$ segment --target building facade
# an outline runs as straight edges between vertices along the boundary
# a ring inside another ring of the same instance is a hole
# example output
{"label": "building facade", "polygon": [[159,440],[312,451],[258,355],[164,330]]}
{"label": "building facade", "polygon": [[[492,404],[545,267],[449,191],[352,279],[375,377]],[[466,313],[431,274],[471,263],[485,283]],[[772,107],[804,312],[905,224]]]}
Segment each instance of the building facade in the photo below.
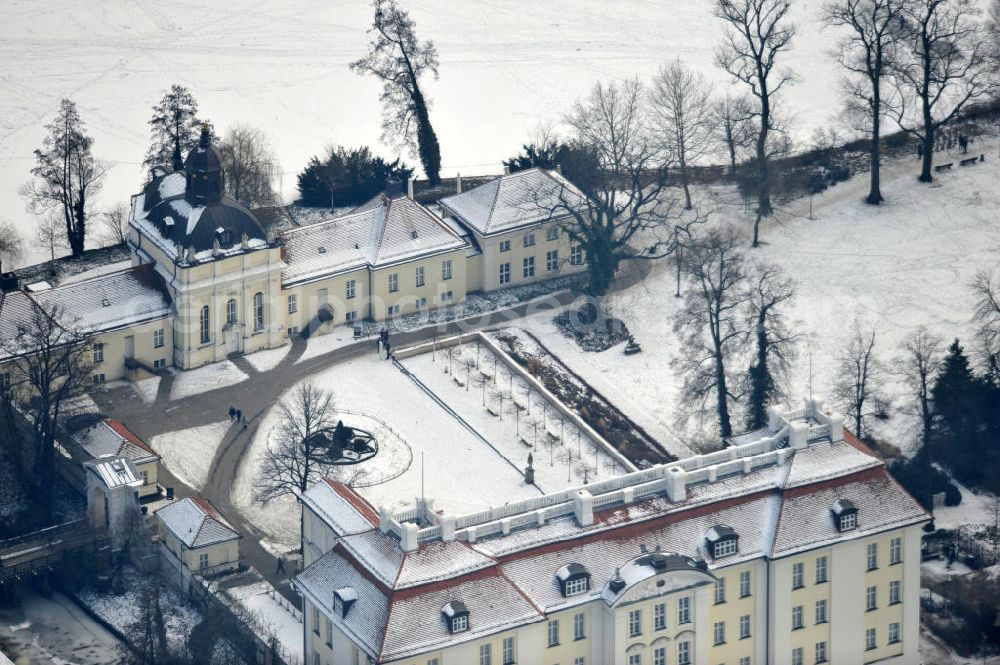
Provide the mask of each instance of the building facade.
{"label": "building facade", "polygon": [[768,428],[731,439],[723,450],[467,516],[437,512],[429,499],[419,500],[415,509],[399,514],[370,506],[349,488],[332,481],[319,483],[302,496],[304,569],[295,580],[304,599],[305,655],[307,664],[398,663],[408,665],[507,665],[515,662],[548,665],[796,665],[918,662],[920,529],[930,516],[890,477],[881,462],[814,401],[795,411],[771,410]]}
{"label": "building facade", "polygon": [[186,591],[189,587],[193,575],[212,575],[235,570],[239,567],[239,541],[241,536],[221,515],[206,498],[195,496],[178,500],[158,510],[154,514],[157,520],[161,546],[161,558],[164,563],[163,570],[174,583]]}

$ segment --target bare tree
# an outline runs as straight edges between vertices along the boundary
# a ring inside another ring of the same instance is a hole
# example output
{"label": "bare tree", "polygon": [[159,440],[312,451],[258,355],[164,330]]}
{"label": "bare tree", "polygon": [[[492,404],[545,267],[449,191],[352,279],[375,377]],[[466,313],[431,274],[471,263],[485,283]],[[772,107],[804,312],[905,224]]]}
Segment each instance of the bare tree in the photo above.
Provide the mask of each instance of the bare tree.
{"label": "bare tree", "polygon": [[23,253],[23,242],[19,233],[14,225],[5,221],[0,221],[0,274],[4,273],[3,265],[6,261],[8,264],[20,259]]}
{"label": "bare tree", "polygon": [[685,408],[686,412],[704,414],[715,411],[721,437],[732,436],[731,405],[737,398],[730,388],[730,372],[728,361],[738,349],[745,334],[741,312],[745,301],[745,276],[744,259],[740,247],[744,241],[743,236],[731,229],[713,229],[684,249],[684,268],[693,286],[685,294],[684,304],[675,323],[675,329],[682,337],[683,351],[673,363],[684,378],[683,394],[696,408]]}
{"label": "bare tree", "polygon": [[273,188],[273,182],[280,169],[270,141],[264,133],[257,128],[244,124],[237,124],[228,130],[219,147],[222,155],[225,172],[226,188],[232,197],[249,209],[275,204],[278,198]]}
{"label": "bare tree", "polygon": [[65,229],[60,218],[52,210],[40,217],[38,225],[35,229],[35,246],[49,254],[50,260],[50,269],[54,270],[56,254],[67,248],[68,244],[65,235]]}
{"label": "bare tree", "polygon": [[933,415],[931,407],[931,389],[941,368],[943,360],[943,342],[942,338],[928,331],[926,327],[921,326],[904,338],[901,344],[900,353],[895,362],[895,370],[904,383],[915,402],[915,406],[921,423],[921,444],[929,447],[933,431]]}
{"label": "bare tree", "polygon": [[656,129],[667,145],[668,154],[679,170],[685,197],[685,210],[693,209],[689,186],[689,165],[701,159],[709,150],[712,131],[712,121],[711,88],[702,75],[695,72],[678,59],[660,68],[653,80],[650,92],[650,103]]}
{"label": "bare tree", "polygon": [[973,319],[977,326],[977,334],[981,348],[981,353],[989,375],[996,381],[1000,383],[1000,280],[986,270],[980,270],[975,275],[970,285],[976,301]]}
{"label": "bare tree", "polygon": [[751,121],[753,116],[752,105],[748,97],[733,95],[729,93],[716,101],[713,108],[715,133],[719,141],[724,144],[728,158],[730,175],[735,177],[738,156],[741,151],[753,143]]}
{"label": "bare tree", "polygon": [[65,224],[65,236],[74,257],[83,255],[92,197],[101,190],[108,166],[92,157],[93,139],[87,135],[74,103],[68,99],[63,99],[56,117],[46,128],[48,132],[42,148],[34,151],[36,165],[31,171],[34,178],[21,187],[20,192],[28,201],[30,209],[36,213],[43,213],[53,208],[59,211]]}
{"label": "bare tree", "polygon": [[32,300],[25,316],[14,322],[12,335],[0,341],[3,355],[14,359],[9,365],[12,395],[30,417],[34,436],[32,476],[40,497],[45,519],[49,521],[52,515],[52,479],[55,475],[54,462],[54,445],[58,432],[61,411],[67,400],[81,393],[90,380],[93,336],[91,332],[81,327],[79,321],[67,315],[62,306]]}
{"label": "bare tree", "polygon": [[534,199],[528,203],[547,210],[552,217],[569,215],[574,222],[564,228],[572,242],[579,245],[585,254],[588,279],[586,292],[599,299],[609,290],[621,262],[632,259],[658,259],[672,254],[676,247],[675,225],[687,232],[704,218],[696,214],[685,214],[680,203],[668,188],[665,155],[661,143],[655,139],[645,107],[646,93],[640,82],[633,80],[596,84],[588,97],[577,101],[565,119],[572,131],[569,150],[562,160],[563,172],[572,183],[556,177],[542,189],[528,193]]}
{"label": "bare tree", "polygon": [[986,28],[988,32],[988,36],[991,56],[995,66],[1000,65],[1000,0],[991,0],[987,12]]}
{"label": "bare tree", "polygon": [[431,186],[440,184],[441,157],[438,140],[430,122],[428,104],[419,83],[421,76],[430,73],[436,79],[438,75],[438,54],[432,41],[419,42],[415,34],[413,21],[406,10],[400,8],[395,0],[373,0],[375,12],[373,25],[369,32],[374,34],[367,56],[350,64],[352,70],[361,74],[371,74],[382,82],[383,126],[384,138],[411,146],[416,143],[417,153]]}
{"label": "bare tree", "polygon": [[714,13],[728,25],[724,41],[716,56],[719,65],[737,81],[745,85],[756,102],[752,117],[756,123],[755,158],[754,165],[758,203],[753,231],[753,247],[758,246],[760,219],[771,215],[770,181],[771,133],[775,128],[775,108],[778,96],[782,90],[793,78],[790,72],[777,70],[778,57],[789,48],[796,29],[786,20],[790,5],[789,0],[716,0]]}
{"label": "bare tree", "polygon": [[899,97],[899,103],[892,113],[900,127],[920,140],[922,145],[922,164],[919,178],[920,182],[931,182],[936,131],[958,116],[967,103],[994,91],[993,71],[988,55],[988,45],[978,20],[978,10],[972,0],[910,0],[904,4],[900,54],[892,69],[892,80]]}
{"label": "bare tree", "polygon": [[885,112],[883,94],[883,79],[892,63],[897,39],[903,25],[901,16],[905,0],[833,0],[824,9],[824,17],[827,24],[848,29],[848,33],[839,44],[838,61],[848,72],[849,78],[846,84],[846,91],[850,101],[859,105],[865,110],[869,123],[870,141],[870,184],[866,202],[875,206],[883,201],[880,186],[880,156],[881,122]]}
{"label": "bare tree", "polygon": [[331,467],[324,463],[322,455],[326,450],[321,437],[313,436],[324,429],[331,426],[334,415],[333,395],[310,382],[299,385],[292,397],[279,403],[280,420],[273,433],[258,474],[256,499],[265,503],[281,496],[292,494],[299,496],[328,472]]}
{"label": "bare tree", "polygon": [[767,406],[786,397],[781,383],[786,378],[799,336],[788,326],[785,309],[795,296],[794,283],[783,275],[782,270],[774,264],[756,263],[749,269],[748,286],[746,300],[746,328],[753,340],[753,358],[744,378],[744,394],[746,398],[746,422],[748,429],[759,429],[767,424]]}
{"label": "bare tree", "polygon": [[122,245],[127,241],[128,235],[128,227],[130,212],[130,208],[128,204],[124,202],[118,202],[117,204],[105,211],[102,215],[100,220],[106,237],[111,245]]}
{"label": "bare tree", "polygon": [[845,347],[841,350],[838,366],[838,372],[833,389],[833,395],[837,399],[853,421],[855,433],[859,439],[864,439],[867,433],[865,427],[872,405],[881,399],[881,391],[884,372],[882,364],[875,353],[876,331],[874,327],[869,328],[858,320],[853,322],[851,335]]}

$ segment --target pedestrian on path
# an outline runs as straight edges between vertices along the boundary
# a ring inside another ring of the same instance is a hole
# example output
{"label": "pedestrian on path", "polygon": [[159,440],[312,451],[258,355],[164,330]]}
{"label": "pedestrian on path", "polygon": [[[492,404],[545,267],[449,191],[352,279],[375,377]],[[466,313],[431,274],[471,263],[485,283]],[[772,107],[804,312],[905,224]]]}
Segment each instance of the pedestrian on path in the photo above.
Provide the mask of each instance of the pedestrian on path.
{"label": "pedestrian on path", "polygon": [[242,414],[241,410],[237,409],[236,409],[234,414],[236,422],[240,422],[242,418]]}
{"label": "pedestrian on path", "polygon": [[229,408],[229,416],[231,422],[235,419],[235,414],[236,412],[235,407],[231,406]]}
{"label": "pedestrian on path", "polygon": [[390,351],[391,345],[390,347],[390,343],[387,338],[384,345],[385,348],[386,360],[389,360],[391,356]]}
{"label": "pedestrian on path", "polygon": [[242,417],[242,430],[246,430],[248,426],[248,421],[246,417]]}
{"label": "pedestrian on path", "polygon": [[276,575],[280,573],[288,574],[285,569],[284,561],[283,557],[279,556],[277,560],[277,567],[275,573]]}

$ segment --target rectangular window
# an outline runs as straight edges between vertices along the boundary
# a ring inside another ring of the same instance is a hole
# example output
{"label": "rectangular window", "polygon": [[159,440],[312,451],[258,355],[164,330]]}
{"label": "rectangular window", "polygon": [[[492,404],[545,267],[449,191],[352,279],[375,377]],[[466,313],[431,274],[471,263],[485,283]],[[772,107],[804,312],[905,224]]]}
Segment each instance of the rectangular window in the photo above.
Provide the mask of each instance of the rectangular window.
{"label": "rectangular window", "polygon": [[535,237],[533,233],[528,233],[524,235],[523,242],[523,246],[526,247],[535,246]]}
{"label": "rectangular window", "polygon": [[901,603],[901,581],[895,580],[889,582],[889,605]]}
{"label": "rectangular window", "polygon": [[677,643],[677,665],[691,665],[691,643],[686,640]]}
{"label": "rectangular window", "polygon": [[400,304],[395,304],[387,307],[387,315],[391,317],[400,314]]}
{"label": "rectangular window", "polygon": [[199,567],[202,571],[209,567],[209,556],[207,553],[199,554]]}
{"label": "rectangular window", "polygon": [[154,369],[158,370],[166,368],[166,360],[161,358],[162,359],[155,359],[153,365]]}
{"label": "rectangular window", "polygon": [[714,591],[714,604],[721,604],[726,602],[726,593],[725,578],[719,578],[715,584]]}
{"label": "rectangular window", "polygon": [[559,231],[559,227],[552,226],[554,227],[549,227],[546,231],[546,237],[547,241],[554,241],[558,239],[560,230]]}
{"label": "rectangular window", "polygon": [[253,302],[253,308],[254,329],[258,331],[264,329],[264,313],[263,294],[259,292],[254,295]]}
{"label": "rectangular window", "polygon": [[846,531],[855,529],[857,525],[857,514],[853,512],[842,515],[840,518],[840,531]]}
{"label": "rectangular window", "polygon": [[509,283],[511,278],[511,264],[508,262],[500,264],[499,269],[499,282],[501,285]]}
{"label": "rectangular window", "polygon": [[345,322],[354,322],[357,318],[357,311],[353,310],[345,313]]}
{"label": "rectangular window", "polygon": [[902,539],[897,537],[898,538],[892,538],[890,542],[890,564],[893,565],[898,564],[902,562]]}
{"label": "rectangular window", "polygon": [[202,307],[200,315],[200,321],[199,325],[200,329],[200,342],[207,345],[210,341],[210,310],[207,305]]}
{"label": "rectangular window", "polygon": [[140,474],[142,478],[142,484],[147,486],[149,482],[148,477],[148,471],[141,471]]}
{"label": "rectangular window", "polygon": [[535,257],[531,256],[532,257],[525,257],[523,260],[523,278],[532,278],[535,274]]}
{"label": "rectangular window", "polygon": [[164,345],[164,329],[160,328],[153,331],[153,342],[154,348],[162,348]]}
{"label": "rectangular window", "polygon": [[420,266],[415,269],[415,287],[421,287],[425,285],[425,271],[424,267]]}
{"label": "rectangular window", "polygon": [[889,624],[888,631],[888,644],[894,644],[900,642],[900,624],[895,622]]}
{"label": "rectangular window", "polygon": [[791,665],[803,665],[804,660],[804,655],[803,648],[797,647],[792,650]]}
{"label": "rectangular window", "polygon": [[678,599],[678,624],[685,624],[690,623],[690,597],[682,597]]}
{"label": "rectangular window", "polygon": [[314,605],[312,614],[313,632],[318,636],[320,633],[320,613],[318,607]]}
{"label": "rectangular window", "polygon": [[559,624],[558,620],[550,620],[547,627],[548,635],[548,647],[559,646]]}
{"label": "rectangular window", "polygon": [[452,260],[449,259],[442,262],[442,280],[448,280],[452,279]]}
{"label": "rectangular window", "polygon": [[585,639],[585,615],[582,611],[574,615],[574,640],[580,640]]}
{"label": "rectangular window", "polygon": [[388,275],[388,291],[391,293],[398,291],[398,273],[393,273]]}
{"label": "rectangular window", "polygon": [[325,634],[326,636],[325,643],[327,647],[332,648],[333,638],[333,626],[332,622],[329,618],[325,618]]}
{"label": "rectangular window", "polygon": [[299,328],[296,326],[290,326],[288,329],[287,334],[289,338],[292,338],[299,334]]}
{"label": "rectangular window", "polygon": [[750,638],[751,634],[750,615],[746,614],[741,616],[739,621],[740,625],[740,639],[745,639]]}
{"label": "rectangular window", "polygon": [[571,247],[570,258],[570,264],[575,266],[582,265],[583,261],[583,248],[579,245],[575,245]]}
{"label": "rectangular window", "polygon": [[667,665],[666,647],[658,647],[653,650],[653,665]]}
{"label": "rectangular window", "polygon": [[506,252],[510,251],[511,245],[510,240],[502,240],[499,244],[499,252]]}
{"label": "rectangular window", "polygon": [[106,375],[103,373],[97,373],[92,376],[93,383],[96,385],[102,384],[106,382]]}
{"label": "rectangular window", "polygon": [[635,653],[633,654],[629,654],[628,659],[628,665],[642,665],[642,653]]}
{"label": "rectangular window", "polygon": [[427,299],[426,297],[422,297],[416,300],[416,308],[418,309],[422,309],[426,308],[427,304]]}
{"label": "rectangular window", "polygon": [[492,659],[491,644],[484,644],[480,645],[479,652],[479,665],[492,665]]}
{"label": "rectangular window", "polygon": [[816,559],[816,568],[815,575],[817,584],[828,582],[828,560],[826,556],[821,556]]}
{"label": "rectangular window", "polygon": [[745,598],[751,596],[751,579],[749,571],[744,571],[740,573],[740,598]]}
{"label": "rectangular window", "polygon": [[873,586],[869,586],[866,590],[866,611],[872,611],[877,609],[877,587]]}
{"label": "rectangular window", "polygon": [[503,665],[511,665],[514,661],[514,637],[505,637],[503,640]]}
{"label": "rectangular window", "polygon": [[447,291],[440,294],[440,298],[441,302],[451,302],[453,299],[453,291]]}
{"label": "rectangular window", "polygon": [[713,633],[714,645],[720,645],[725,643],[725,621],[716,621],[713,626]]}
{"label": "rectangular window", "polygon": [[819,664],[827,662],[827,656],[826,641],[820,641],[815,644],[815,663]]}
{"label": "rectangular window", "polygon": [[877,646],[877,637],[875,628],[868,628],[865,632],[865,650],[874,650]]}
{"label": "rectangular window", "polygon": [[654,620],[654,630],[662,630],[666,629],[666,603],[659,603],[654,606],[654,612],[653,616]]}
{"label": "rectangular window", "polygon": [[738,662],[738,665],[751,665],[751,660],[749,656],[744,656],[740,658]]}
{"label": "rectangular window", "polygon": [[469,629],[468,619],[468,615],[457,615],[452,619],[451,626],[451,631],[454,633],[463,632]]}
{"label": "rectangular window", "polygon": [[440,665],[440,663],[439,659],[435,657],[436,658],[432,658],[427,661],[427,665]]}
{"label": "rectangular window", "polygon": [[574,665],[585,665],[585,657],[581,656],[574,658]]}
{"label": "rectangular window", "polygon": [[101,364],[104,360],[104,347],[103,343],[95,343],[93,347],[93,364]]}
{"label": "rectangular window", "polygon": [[867,569],[869,572],[878,568],[878,543],[870,543],[867,547]]}
{"label": "rectangular window", "polygon": [[551,250],[546,252],[546,270],[549,272],[554,272],[558,270],[559,265],[558,250]]}
{"label": "rectangular window", "polygon": [[792,608],[792,630],[800,629],[804,627],[803,610],[803,606],[799,605]]}
{"label": "rectangular window", "polygon": [[295,314],[297,311],[297,294],[290,294],[288,297],[287,304],[288,314]]}
{"label": "rectangular window", "polygon": [[356,281],[352,279],[346,282],[345,286],[346,294],[346,299],[351,299],[355,298],[356,294]]}
{"label": "rectangular window", "polygon": [[800,562],[793,564],[792,571],[792,590],[804,587],[804,564]]}
{"label": "rectangular window", "polygon": [[638,636],[642,634],[642,612],[640,608],[629,612],[628,619],[628,633],[630,637]]}
{"label": "rectangular window", "polygon": [[822,624],[827,622],[827,602],[824,598],[816,601],[815,606],[815,624]]}

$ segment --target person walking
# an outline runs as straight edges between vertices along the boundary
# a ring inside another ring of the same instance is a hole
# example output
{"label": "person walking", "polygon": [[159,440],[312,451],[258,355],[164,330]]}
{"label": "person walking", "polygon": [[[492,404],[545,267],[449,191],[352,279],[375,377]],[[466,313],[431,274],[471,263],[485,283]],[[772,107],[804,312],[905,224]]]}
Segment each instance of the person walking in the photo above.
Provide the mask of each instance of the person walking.
{"label": "person walking", "polygon": [[229,416],[231,422],[235,419],[235,414],[236,412],[235,407],[231,406],[229,408]]}
{"label": "person walking", "polygon": [[390,343],[387,338],[384,344],[384,345],[386,356],[386,360],[389,360],[391,357],[390,349],[391,349]]}
{"label": "person walking", "polygon": [[236,409],[234,414],[236,422],[240,422],[242,418],[242,414],[241,410],[237,409]]}
{"label": "person walking", "polygon": [[248,421],[246,417],[242,417],[242,428],[245,432],[248,426]]}

